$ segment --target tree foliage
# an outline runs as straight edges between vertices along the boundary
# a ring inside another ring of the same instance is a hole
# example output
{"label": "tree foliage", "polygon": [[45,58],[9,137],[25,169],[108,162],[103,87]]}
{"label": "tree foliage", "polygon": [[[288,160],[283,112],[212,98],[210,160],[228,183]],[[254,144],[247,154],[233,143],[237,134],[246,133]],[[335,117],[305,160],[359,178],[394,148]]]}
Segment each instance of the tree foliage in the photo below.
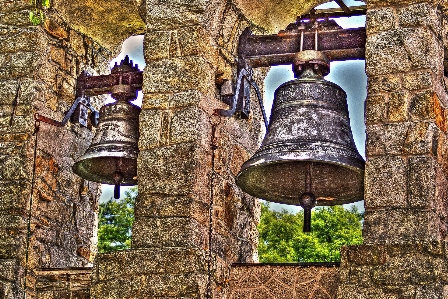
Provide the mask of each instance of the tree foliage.
{"label": "tree foliage", "polygon": [[125,197],[118,200],[111,199],[99,205],[98,243],[98,251],[102,253],[126,249],[130,248],[131,242],[132,225],[134,220],[134,204],[137,193],[137,188],[134,187],[125,192]]}
{"label": "tree foliage", "polygon": [[303,233],[303,211],[293,214],[285,210],[279,212],[271,210],[268,204],[262,203],[262,209],[261,220],[258,226],[259,234],[259,244],[258,249],[260,262],[334,262],[340,260],[340,247],[344,245],[353,245],[362,243],[362,224],[363,214],[357,211],[355,206],[351,210],[347,210],[340,206],[317,208],[312,211],[312,216],[311,233]]}

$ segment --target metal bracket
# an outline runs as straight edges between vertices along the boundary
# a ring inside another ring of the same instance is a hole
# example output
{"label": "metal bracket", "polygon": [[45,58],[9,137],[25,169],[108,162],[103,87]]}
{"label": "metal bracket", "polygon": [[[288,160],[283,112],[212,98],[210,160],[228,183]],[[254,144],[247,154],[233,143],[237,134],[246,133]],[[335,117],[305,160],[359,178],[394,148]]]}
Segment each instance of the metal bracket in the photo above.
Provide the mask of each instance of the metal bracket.
{"label": "metal bracket", "polygon": [[85,127],[88,127],[88,110],[92,111],[91,112],[91,122],[92,126],[97,127],[98,125],[99,113],[90,103],[90,97],[77,97],[75,101],[72,105],[69,110],[65,115],[62,121],[58,121],[44,116],[36,113],[35,118],[37,121],[41,121],[58,127],[63,127],[70,120],[74,123],[76,122]]}
{"label": "metal bracket", "polygon": [[[263,103],[263,99],[261,95],[260,91],[257,85],[253,79],[252,81],[252,70],[248,71],[246,68],[242,68],[239,73],[236,85],[236,90],[233,96],[225,102],[231,107],[229,110],[219,109],[215,109],[215,113],[222,116],[228,117],[232,117],[238,110],[241,114],[241,117],[246,119],[249,118],[250,110],[250,87],[252,86],[256,92],[266,128],[268,127],[268,123]],[[244,94],[240,95],[242,89]]]}
{"label": "metal bracket", "polygon": [[99,114],[91,104],[89,96],[93,96],[110,93],[114,97],[124,97],[128,100],[135,99],[137,91],[142,89],[143,79],[143,72],[138,69],[138,64],[134,65],[127,55],[118,66],[117,62],[112,69],[111,74],[107,75],[92,76],[84,70],[78,77],[77,81],[75,97],[76,98],[69,110],[65,115],[62,121],[58,121],[38,114],[35,117],[37,121],[42,121],[58,127],[63,127],[69,120],[73,123],[78,123],[85,127],[89,127],[88,116],[88,110],[91,110],[91,124],[94,128],[98,126]]}

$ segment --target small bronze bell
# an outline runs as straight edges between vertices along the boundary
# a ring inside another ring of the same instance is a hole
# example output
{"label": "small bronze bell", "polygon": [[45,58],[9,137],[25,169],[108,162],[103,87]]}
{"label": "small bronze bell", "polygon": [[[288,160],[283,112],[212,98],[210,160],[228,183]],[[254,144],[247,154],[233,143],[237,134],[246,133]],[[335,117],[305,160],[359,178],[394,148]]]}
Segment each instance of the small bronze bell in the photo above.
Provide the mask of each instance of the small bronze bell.
{"label": "small bronze bell", "polygon": [[[100,110],[99,124],[94,138],[91,145],[73,166],[73,171],[78,175],[87,180],[107,184],[115,185],[114,197],[119,198],[119,185],[136,185],[139,129],[139,116],[141,108],[129,102],[136,99],[136,91],[131,84],[124,84],[120,78],[120,82],[118,82],[111,88],[111,95],[117,101],[103,106]],[[112,69],[112,73],[127,72],[132,71],[133,67],[132,62],[125,58],[120,65],[116,66]]]}
{"label": "small bronze bell", "polygon": [[[305,218],[310,218],[310,212],[314,205],[332,205],[350,203],[363,199],[364,174],[364,161],[357,151],[350,128],[346,94],[339,86],[322,78],[329,73],[329,60],[322,52],[307,50],[295,54],[294,69],[297,79],[285,83],[276,90],[268,131],[259,150],[243,165],[236,178],[236,183],[244,191],[252,195],[269,201],[302,206],[305,210]],[[304,231],[309,231],[309,220],[305,220]]]}

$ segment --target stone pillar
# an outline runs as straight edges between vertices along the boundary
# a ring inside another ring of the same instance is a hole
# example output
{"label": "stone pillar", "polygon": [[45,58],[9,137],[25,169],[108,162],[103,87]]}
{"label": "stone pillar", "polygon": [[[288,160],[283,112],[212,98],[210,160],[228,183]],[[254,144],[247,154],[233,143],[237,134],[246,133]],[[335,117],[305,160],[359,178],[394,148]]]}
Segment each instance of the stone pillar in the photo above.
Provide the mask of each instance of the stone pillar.
{"label": "stone pillar", "polygon": [[367,133],[366,156],[365,198],[364,245],[342,249],[341,279],[342,284],[339,290],[339,298],[442,298],[446,277],[440,273],[446,272],[446,255],[445,242],[447,231],[447,214],[448,210],[446,168],[446,117],[445,108],[448,104],[448,98],[443,87],[443,49],[441,15],[436,3],[429,1],[367,1],[368,7],[367,16],[366,71],[368,78],[368,96],[366,104],[366,129]]}
{"label": "stone pillar", "polygon": [[33,9],[27,1],[6,1],[0,7],[0,142],[0,298],[16,299],[23,298],[26,292],[29,298],[35,298],[34,285],[36,278],[36,269],[43,267],[76,267],[89,265],[95,250],[97,190],[99,185],[85,182],[71,172],[72,162],[86,149],[92,134],[88,129],[69,124],[64,128],[57,128],[41,122],[39,131],[35,134],[35,112],[60,121],[74,100],[75,78],[87,62],[96,61],[98,65],[105,66],[104,62],[92,57],[88,49],[94,46],[93,42],[72,30],[55,17],[48,15],[44,23],[38,26],[30,25],[29,11]]}
{"label": "stone pillar", "polygon": [[223,1],[174,1],[164,2],[147,0],[146,15],[147,30],[144,43],[144,53],[147,65],[144,71],[143,104],[140,119],[140,131],[138,167],[138,183],[139,193],[135,205],[135,220],[133,228],[132,249],[128,251],[99,255],[94,272],[93,298],[226,298],[231,262],[256,260],[257,233],[256,226],[259,216],[259,207],[256,200],[242,193],[235,185],[234,178],[240,166],[256,148],[262,128],[255,98],[253,104],[256,116],[246,120],[235,117],[225,118],[213,115],[214,109],[228,107],[219,100],[221,83],[227,79],[234,79],[236,68],[236,47],[239,35],[249,25],[242,15],[230,4]]}

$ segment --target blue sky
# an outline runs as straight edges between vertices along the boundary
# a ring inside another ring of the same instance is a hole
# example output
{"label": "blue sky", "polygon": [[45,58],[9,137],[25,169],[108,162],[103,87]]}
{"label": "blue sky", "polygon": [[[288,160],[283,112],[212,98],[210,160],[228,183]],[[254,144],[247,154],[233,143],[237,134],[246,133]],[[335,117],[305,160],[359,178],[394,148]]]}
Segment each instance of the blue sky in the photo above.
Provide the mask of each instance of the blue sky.
{"label": "blue sky", "polygon": [[[351,127],[356,145],[360,154],[365,158],[365,135],[364,112],[364,105],[366,97],[366,90],[367,78],[365,72],[365,64],[364,60],[351,60],[353,61],[333,62],[330,64],[331,71],[326,79],[339,85],[346,91],[348,103]],[[281,84],[294,78],[291,66],[272,66],[265,80],[265,86],[264,101],[266,111],[269,115],[271,108],[275,89]],[[117,60],[119,62],[128,54],[132,60],[139,65],[141,71],[145,65],[143,55],[143,36],[139,36],[132,36],[123,43],[122,51],[110,64],[111,68]],[[342,28],[356,28],[365,26],[365,16],[358,17],[344,18],[335,19]],[[109,185],[103,185],[103,191],[100,201],[111,199],[113,192],[113,186]],[[276,204],[272,203],[271,206],[275,209],[286,209],[292,211],[297,211],[300,207]],[[317,7],[324,8],[339,7],[333,1]],[[348,6],[363,5],[363,2],[351,0],[345,2]],[[359,210],[364,210],[363,202],[355,203]],[[141,105],[142,96],[141,91],[135,104]],[[121,189],[122,197],[127,188],[123,187]]]}

